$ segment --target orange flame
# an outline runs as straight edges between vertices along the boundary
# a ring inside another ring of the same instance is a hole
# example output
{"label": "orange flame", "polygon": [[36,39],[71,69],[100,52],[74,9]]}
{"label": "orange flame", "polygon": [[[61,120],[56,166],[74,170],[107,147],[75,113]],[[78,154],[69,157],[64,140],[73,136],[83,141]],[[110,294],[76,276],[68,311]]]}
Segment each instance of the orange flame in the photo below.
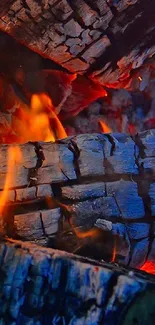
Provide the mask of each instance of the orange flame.
{"label": "orange flame", "polygon": [[106,133],[111,133],[112,131],[112,130],[103,120],[99,120],[99,124],[101,128],[101,132]]}
{"label": "orange flame", "polygon": [[62,139],[68,136],[65,131],[54,110],[54,108],[51,100],[46,94],[42,93],[43,94],[32,94],[30,108],[25,106],[24,109],[20,110],[19,118],[16,117],[14,121],[14,128],[21,138],[21,142],[32,141],[46,141],[44,142],[53,141],[53,142],[57,139]]}
{"label": "orange flame", "polygon": [[112,262],[114,263],[116,259],[117,250],[116,245],[116,240],[114,240],[114,247],[111,261]]}
{"label": "orange flame", "polygon": [[7,174],[5,182],[3,191],[1,195],[0,196],[0,214],[2,214],[4,210],[7,201],[8,195],[8,191],[12,184],[13,184],[15,175],[15,166],[17,166],[22,160],[22,155],[19,147],[17,146],[10,146],[8,150]]}
{"label": "orange flame", "polygon": [[77,237],[82,239],[90,237],[97,237],[99,232],[97,228],[91,229],[87,231],[81,231],[74,227],[73,228],[75,233]]}

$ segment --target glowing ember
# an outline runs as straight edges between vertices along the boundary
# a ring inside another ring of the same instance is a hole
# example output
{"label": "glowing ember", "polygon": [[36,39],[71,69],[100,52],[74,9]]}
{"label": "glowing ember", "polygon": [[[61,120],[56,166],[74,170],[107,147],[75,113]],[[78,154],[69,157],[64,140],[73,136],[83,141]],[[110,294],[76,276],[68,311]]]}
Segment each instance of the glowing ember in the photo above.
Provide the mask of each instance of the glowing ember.
{"label": "glowing ember", "polygon": [[75,232],[77,237],[82,239],[84,238],[93,237],[97,237],[99,233],[99,230],[97,228],[88,230],[89,231],[81,231],[76,228],[73,227],[74,231]]}
{"label": "glowing ember", "polygon": [[101,128],[101,132],[106,133],[111,133],[112,131],[110,127],[102,120],[99,120],[99,124]]}
{"label": "glowing ember", "polygon": [[143,80],[141,76],[138,76],[139,81],[142,81]]}
{"label": "glowing ember", "polygon": [[116,248],[116,240],[114,243],[114,247],[112,257],[111,262],[115,262],[117,249]]}
{"label": "glowing ember", "polygon": [[141,270],[146,272],[149,273],[154,274],[155,276],[155,263],[154,263],[150,261],[147,262],[140,268]]}
{"label": "glowing ember", "polygon": [[8,191],[11,186],[12,186],[14,178],[16,174],[15,172],[15,168],[22,160],[22,155],[20,150],[19,147],[15,146],[10,146],[8,150],[8,155],[7,170],[7,174],[5,182],[3,191],[0,197],[0,213],[2,216],[5,207],[8,195]]}

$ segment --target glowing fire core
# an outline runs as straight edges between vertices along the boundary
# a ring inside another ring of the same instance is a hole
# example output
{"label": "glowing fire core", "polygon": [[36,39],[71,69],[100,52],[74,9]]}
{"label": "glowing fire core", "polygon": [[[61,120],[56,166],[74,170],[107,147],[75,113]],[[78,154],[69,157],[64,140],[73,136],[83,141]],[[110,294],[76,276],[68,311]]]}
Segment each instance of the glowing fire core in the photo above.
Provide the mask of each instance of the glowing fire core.
{"label": "glowing fire core", "polygon": [[[47,142],[51,141],[53,142],[59,139],[67,138],[67,134],[64,128],[56,114],[52,101],[44,92],[40,94],[33,94],[31,98],[31,103],[29,108],[26,104],[23,108],[18,111],[18,114],[12,122],[13,124],[13,128],[18,135],[18,143],[24,143],[30,141],[42,141]],[[8,154],[7,175],[5,182],[3,191],[0,197],[0,215],[2,216],[6,205],[8,195],[8,191],[11,187],[13,180],[15,176],[15,167],[22,162],[22,155],[19,146],[16,145],[14,146],[11,145],[8,150]],[[142,270],[154,274],[155,274],[155,265],[150,262],[146,262],[141,269]],[[78,238],[84,238],[97,235],[96,231],[90,231],[82,233],[75,231]],[[111,130],[105,122],[100,120],[99,122],[102,132],[107,133],[111,132]],[[117,253],[117,249],[115,246],[112,256],[112,262],[116,262],[115,261]]]}

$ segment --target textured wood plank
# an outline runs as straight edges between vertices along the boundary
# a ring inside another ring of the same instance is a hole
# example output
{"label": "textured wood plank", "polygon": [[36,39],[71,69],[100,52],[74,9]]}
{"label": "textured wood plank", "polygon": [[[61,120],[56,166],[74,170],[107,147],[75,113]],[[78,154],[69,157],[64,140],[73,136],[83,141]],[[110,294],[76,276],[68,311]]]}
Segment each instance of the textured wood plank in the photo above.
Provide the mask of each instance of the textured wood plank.
{"label": "textured wood plank", "polygon": [[83,229],[88,229],[92,227],[98,217],[109,220],[114,219],[120,216],[120,213],[115,201],[114,198],[110,197],[102,197],[104,198],[99,198],[92,201],[92,202],[88,200],[84,202],[80,202],[73,205],[69,207],[69,212],[71,215],[73,226],[80,227],[81,231],[83,227]]}
{"label": "textured wood plank", "polygon": [[155,130],[150,130],[146,131],[141,134],[140,133],[139,140],[139,144],[141,147],[142,152],[143,150],[143,154],[147,157],[155,157],[155,150],[154,146],[155,138]]}
{"label": "textured wood plank", "polygon": [[84,135],[78,135],[80,136],[74,138],[71,144],[73,149],[73,153],[75,150],[75,154],[77,154],[77,161],[81,177],[85,177],[89,175],[90,175],[94,176],[103,174],[105,173],[103,161],[103,149],[102,145],[99,140],[97,135],[88,135],[90,136]]}
{"label": "textured wood plank", "polygon": [[[97,0],[76,0],[72,1],[66,0],[37,2],[34,0],[10,1],[2,4],[0,8],[0,28],[10,34],[33,50],[57,62],[71,71],[81,73],[87,73],[99,83],[103,85],[120,88],[129,87],[130,81],[132,77],[131,71],[142,65],[147,58],[154,54],[154,24],[154,2],[151,0],[139,4],[138,0],[126,1],[128,0],[113,1]],[[73,44],[76,38],[76,44]]]}
{"label": "textured wood plank", "polygon": [[110,140],[113,145],[111,154],[107,159],[108,166],[107,167],[109,171],[109,173],[114,174],[112,173],[121,174],[138,174],[138,168],[134,157],[135,145],[134,141],[128,136],[126,136],[123,134],[114,134],[112,135],[108,135]]}
{"label": "textured wood plank", "polygon": [[59,227],[59,223],[61,216],[60,209],[58,208],[56,209],[41,211],[41,216],[44,229],[44,231],[45,235],[50,236],[54,235],[54,234],[58,233]]}
{"label": "textured wood plank", "polygon": [[[0,319],[3,324],[7,320],[7,324],[12,324],[12,318],[14,324],[33,324],[37,323],[42,325],[51,324],[58,319],[64,322],[74,322],[74,324],[98,324],[103,318],[106,325],[118,325],[126,314],[126,306],[132,310],[133,304],[135,305],[140,294],[142,298],[150,289],[150,286],[154,293],[154,278],[137,273],[130,275],[129,271],[109,264],[101,263],[97,265],[93,260],[79,258],[74,255],[45,248],[39,247],[35,245],[18,241],[8,241],[0,244],[0,269],[4,276],[0,278],[1,298]],[[145,317],[149,318],[149,312]]]}
{"label": "textured wood plank", "polygon": [[59,228],[59,220],[61,216],[59,207],[58,209],[42,210],[34,212],[17,215],[14,216],[14,222],[16,234],[21,237],[26,239],[27,240],[32,240],[32,241],[41,239],[42,238],[46,238],[46,236],[52,236],[52,235],[57,233]]}
{"label": "textured wood plank", "polygon": [[95,198],[103,196],[104,198],[105,194],[105,183],[101,182],[99,183],[95,183],[79,185],[67,186],[61,188],[61,194],[63,198],[73,200],[73,201],[78,200],[83,200],[88,199]]}
{"label": "textured wood plank", "polygon": [[120,210],[122,218],[125,219],[137,219],[142,218],[145,216],[145,212],[142,198],[139,196],[138,192],[138,188],[136,183],[130,181],[126,181],[122,180],[121,181],[108,183],[106,184],[107,188],[107,192],[108,196],[113,196],[116,200]]}
{"label": "textured wood plank", "polygon": [[[40,156],[36,152],[36,147],[32,144],[26,144],[19,146],[22,157],[22,161],[17,163],[14,167],[15,171],[13,171],[14,177],[10,188],[24,187],[29,186],[30,181],[34,180],[36,184],[64,183],[70,180],[74,181],[78,178],[88,177],[92,176],[95,181],[97,177],[106,175],[110,176],[140,175],[139,167],[143,164],[143,172],[147,175],[150,171],[154,175],[154,158],[152,155],[149,157],[139,154],[139,142],[133,140],[128,136],[122,134],[112,135],[101,135],[97,134],[91,135],[87,134],[85,135],[81,135],[61,141],[61,143],[41,143],[43,154],[45,159],[41,160]],[[7,152],[10,145],[2,145],[0,148],[0,159],[1,163],[0,168],[0,188],[3,190],[7,171]],[[151,150],[150,154],[152,154],[154,140],[152,139],[150,143],[152,149]],[[140,136],[145,138],[145,133]],[[39,161],[39,169],[37,166]],[[142,145],[143,150],[144,145]]]}
{"label": "textured wood plank", "polygon": [[42,227],[40,215],[40,211],[36,211],[38,212],[29,213],[21,215],[15,215],[14,218],[14,223],[16,228],[16,232],[20,237],[24,237],[27,240],[37,240],[44,236],[44,233]]}
{"label": "textured wood plank", "polygon": [[[152,248],[152,244],[155,237],[154,224],[155,211],[154,206],[154,176],[148,172],[148,168],[140,163],[153,158],[154,146],[154,130],[137,135],[133,140],[125,135],[115,134],[104,135],[104,134],[85,135],[67,138],[56,143],[41,143],[45,160],[43,161],[38,154],[34,158],[38,168],[24,168],[27,172],[27,184],[23,183],[19,188],[10,189],[7,200],[8,204],[1,217],[1,231],[14,237],[19,235],[25,240],[30,239],[39,243],[72,252],[100,259],[112,260],[115,249],[115,262],[125,265],[129,264],[139,268],[143,265]],[[29,144],[33,157],[37,144]],[[146,148],[150,151],[147,157]],[[6,153],[9,146],[5,146]],[[25,160],[28,165],[27,154]],[[25,150],[24,144],[21,150]]]}

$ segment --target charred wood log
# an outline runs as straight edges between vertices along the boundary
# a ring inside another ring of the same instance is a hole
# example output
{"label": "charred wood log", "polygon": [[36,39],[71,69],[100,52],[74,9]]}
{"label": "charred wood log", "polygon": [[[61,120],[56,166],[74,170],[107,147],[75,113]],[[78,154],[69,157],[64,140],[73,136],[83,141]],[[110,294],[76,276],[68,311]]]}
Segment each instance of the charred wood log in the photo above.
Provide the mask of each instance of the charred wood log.
{"label": "charred wood log", "polygon": [[78,76],[68,71],[60,65],[55,63],[54,61],[45,59],[18,42],[4,32],[0,31],[0,42],[1,46],[0,63],[0,111],[18,116],[19,107],[23,110],[26,104],[29,111],[32,94],[45,93],[51,98],[55,111],[58,114],[62,108],[61,120],[72,115],[76,115],[90,103],[101,97],[103,97],[107,94],[101,85],[97,84],[90,79],[84,76]]}
{"label": "charred wood log", "polygon": [[151,57],[155,53],[154,42],[154,11],[155,5],[153,0],[143,1],[134,0],[130,1],[125,0],[115,1],[106,1],[82,0],[39,1],[29,0],[20,1],[16,0],[8,7],[8,2],[2,1],[2,8],[6,6],[6,12],[1,10],[0,28],[10,34],[33,50],[57,62],[70,71],[82,74],[86,74],[98,83],[112,87],[127,87],[131,76],[131,72],[140,67],[146,59]]}
{"label": "charred wood log", "polygon": [[30,243],[25,243],[18,241],[8,240],[0,243],[0,270],[1,274],[0,281],[1,292],[0,305],[0,320],[2,324],[33,324],[48,325],[56,323],[71,324],[85,324],[96,325],[101,323],[105,325],[116,325],[121,324],[125,325],[140,324],[145,320],[145,325],[153,325],[155,320],[154,311],[154,305],[155,283],[154,277],[140,272],[135,272],[119,268],[113,265],[102,263],[97,263],[88,259],[50,249],[39,247]]}
{"label": "charred wood log", "polygon": [[7,12],[12,4],[14,0],[5,0],[7,1],[3,0],[2,0],[0,4],[0,15],[2,16],[7,13]]}
{"label": "charred wood log", "polygon": [[[72,137],[53,143],[29,143],[19,146],[23,157],[22,161],[16,163],[12,172],[15,176],[12,180],[11,188],[8,193],[7,206],[2,214],[2,228],[4,233],[12,237],[35,241],[41,244],[58,248],[99,259],[111,260],[137,268],[142,268],[146,261],[155,262],[154,253],[154,244],[155,240],[154,229],[154,218],[155,214],[154,203],[155,179],[154,165],[155,159],[155,131],[151,130],[140,134],[133,138],[122,134],[105,134],[83,135]],[[3,190],[7,171],[7,157],[8,145],[2,145],[1,149],[0,162],[0,189]]]}

